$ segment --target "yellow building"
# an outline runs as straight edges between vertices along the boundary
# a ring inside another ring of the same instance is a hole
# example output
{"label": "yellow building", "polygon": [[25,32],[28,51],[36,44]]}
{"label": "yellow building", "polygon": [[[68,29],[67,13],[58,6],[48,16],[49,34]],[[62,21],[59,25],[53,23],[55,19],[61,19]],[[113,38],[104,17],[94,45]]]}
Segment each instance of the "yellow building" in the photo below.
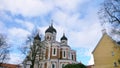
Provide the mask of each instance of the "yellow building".
{"label": "yellow building", "polygon": [[113,40],[112,39],[110,36],[109,37],[105,31],[104,30],[103,35],[99,42],[95,48],[92,53],[93,53],[94,61],[95,65],[94,63],[94,68],[120,68],[120,45],[119,45]]}

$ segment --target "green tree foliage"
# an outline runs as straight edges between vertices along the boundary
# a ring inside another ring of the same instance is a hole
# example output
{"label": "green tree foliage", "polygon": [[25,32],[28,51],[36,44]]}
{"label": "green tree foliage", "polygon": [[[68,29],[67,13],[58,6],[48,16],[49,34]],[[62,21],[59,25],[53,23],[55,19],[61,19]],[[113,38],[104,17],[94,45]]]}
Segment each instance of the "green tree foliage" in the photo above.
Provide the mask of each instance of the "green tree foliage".
{"label": "green tree foliage", "polygon": [[64,67],[62,68],[88,68],[86,66],[80,63],[78,64],[68,64]]}

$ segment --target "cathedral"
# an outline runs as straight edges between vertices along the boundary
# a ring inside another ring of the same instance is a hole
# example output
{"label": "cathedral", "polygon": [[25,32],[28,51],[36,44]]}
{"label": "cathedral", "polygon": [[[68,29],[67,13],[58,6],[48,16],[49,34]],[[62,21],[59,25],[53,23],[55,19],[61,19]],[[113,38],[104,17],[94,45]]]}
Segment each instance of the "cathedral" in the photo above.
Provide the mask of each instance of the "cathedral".
{"label": "cathedral", "polygon": [[[76,58],[76,51],[71,49],[71,48],[68,44],[68,39],[65,35],[64,33],[63,35],[60,39],[60,42],[56,41],[56,37],[57,33],[56,29],[53,27],[53,25],[49,26],[45,31],[45,35],[43,40],[42,41],[41,38],[40,39],[39,34],[36,35],[34,39],[36,41],[37,41],[41,40],[41,42],[45,48],[42,48],[40,52],[42,52],[41,57],[38,58],[40,59],[38,62],[38,59],[35,59],[37,60],[35,61],[40,63],[36,63],[34,66],[34,68],[62,68],[66,65],[68,64],[72,64],[77,63]],[[26,67],[29,68],[31,67]]]}

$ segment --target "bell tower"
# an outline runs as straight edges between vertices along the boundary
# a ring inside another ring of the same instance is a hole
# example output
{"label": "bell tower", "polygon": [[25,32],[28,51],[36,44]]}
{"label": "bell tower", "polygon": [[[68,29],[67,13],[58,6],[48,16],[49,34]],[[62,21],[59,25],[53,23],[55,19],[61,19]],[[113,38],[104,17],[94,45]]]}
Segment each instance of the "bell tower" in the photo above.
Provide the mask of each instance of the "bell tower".
{"label": "bell tower", "polygon": [[63,36],[61,38],[61,44],[63,45],[67,45],[67,40],[68,40],[66,36],[65,37],[65,33],[63,33]]}

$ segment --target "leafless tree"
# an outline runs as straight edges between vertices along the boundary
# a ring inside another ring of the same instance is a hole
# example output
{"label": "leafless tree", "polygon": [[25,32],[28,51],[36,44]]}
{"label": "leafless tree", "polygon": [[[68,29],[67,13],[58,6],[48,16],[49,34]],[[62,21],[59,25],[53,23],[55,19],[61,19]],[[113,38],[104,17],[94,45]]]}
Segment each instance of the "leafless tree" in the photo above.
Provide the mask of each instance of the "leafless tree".
{"label": "leafless tree", "polygon": [[[39,64],[40,59],[41,61],[44,57],[43,58],[44,54],[43,56],[44,51],[43,53],[45,46],[44,48],[42,41],[41,43],[41,39],[38,32],[37,33],[36,35],[32,34],[34,35],[28,37],[26,41],[26,42],[28,46],[25,46],[21,48],[21,52],[25,55],[26,55],[26,57],[24,61],[24,65],[26,66],[24,66],[25,68],[28,63],[30,66],[30,68],[34,68],[35,62],[36,64],[37,62],[39,66]],[[40,67],[38,66],[38,68]]]}
{"label": "leafless tree", "polygon": [[106,23],[111,25],[111,33],[118,34],[120,35],[120,0],[104,0],[104,1],[101,5],[101,7],[98,13],[100,18],[102,22],[101,23],[103,27],[105,23],[106,25]]}
{"label": "leafless tree", "polygon": [[9,45],[7,44],[7,40],[5,36],[2,34],[0,34],[0,66],[3,62],[4,64],[8,59],[9,61]]}

